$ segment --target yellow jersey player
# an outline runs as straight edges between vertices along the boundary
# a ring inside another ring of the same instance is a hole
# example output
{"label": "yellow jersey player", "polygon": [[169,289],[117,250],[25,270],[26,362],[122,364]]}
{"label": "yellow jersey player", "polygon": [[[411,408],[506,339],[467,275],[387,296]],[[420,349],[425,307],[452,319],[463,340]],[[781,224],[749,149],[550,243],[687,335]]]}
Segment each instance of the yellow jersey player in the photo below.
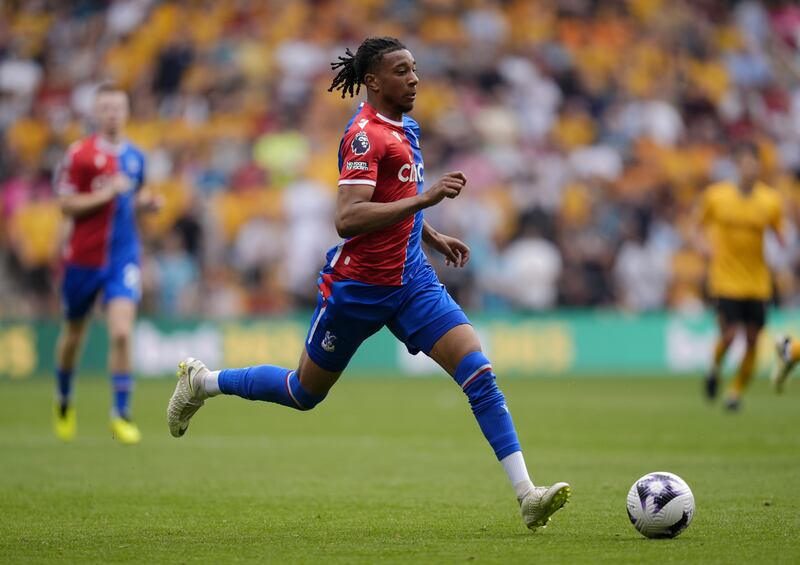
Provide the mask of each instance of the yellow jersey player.
{"label": "yellow jersey player", "polygon": [[720,368],[726,352],[739,330],[743,328],[746,338],[746,350],[737,374],[729,389],[725,407],[732,411],[739,410],[741,396],[753,373],[756,364],[757,340],[766,320],[766,303],[772,298],[772,280],[764,255],[764,233],[772,229],[782,246],[784,241],[782,232],[783,208],[779,193],[759,180],[760,167],[757,147],[751,143],[741,143],[734,148],[734,157],[738,171],[738,180],[715,183],[708,187],[703,195],[699,211],[699,220],[702,230],[698,230],[699,246],[709,256],[708,289],[716,304],[720,333],[714,349],[713,361],[705,380],[705,393],[710,401],[717,397]]}

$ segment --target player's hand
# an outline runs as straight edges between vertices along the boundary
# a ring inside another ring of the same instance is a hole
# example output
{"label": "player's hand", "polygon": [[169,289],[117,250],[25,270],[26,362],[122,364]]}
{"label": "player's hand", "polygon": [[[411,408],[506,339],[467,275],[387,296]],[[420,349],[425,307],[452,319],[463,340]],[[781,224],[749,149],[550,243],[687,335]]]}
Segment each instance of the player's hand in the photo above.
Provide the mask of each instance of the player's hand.
{"label": "player's hand", "polygon": [[163,196],[159,194],[154,194],[150,192],[141,192],[137,201],[137,207],[139,211],[146,213],[152,213],[160,211],[164,207],[165,201]]}
{"label": "player's hand", "polygon": [[441,234],[434,240],[430,242],[431,247],[445,256],[445,264],[452,267],[461,268],[465,266],[469,260],[470,256],[470,248],[464,243],[456,238]]}
{"label": "player's hand", "polygon": [[460,171],[456,171],[447,173],[427,190],[422,195],[425,200],[426,208],[437,204],[445,198],[454,198],[458,196],[465,185],[467,181],[466,176]]}
{"label": "player's hand", "polygon": [[131,180],[127,175],[120,173],[116,173],[110,180],[108,185],[109,187],[115,195],[123,194],[131,189]]}

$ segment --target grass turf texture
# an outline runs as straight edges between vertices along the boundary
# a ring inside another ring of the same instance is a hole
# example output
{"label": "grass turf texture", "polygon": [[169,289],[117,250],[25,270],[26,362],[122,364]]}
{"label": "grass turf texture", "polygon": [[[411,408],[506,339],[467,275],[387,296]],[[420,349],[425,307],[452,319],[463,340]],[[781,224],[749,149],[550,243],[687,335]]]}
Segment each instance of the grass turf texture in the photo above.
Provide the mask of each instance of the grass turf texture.
{"label": "grass turf texture", "polygon": [[[429,379],[343,380],[315,412],[300,413],[277,406],[231,398],[213,399],[201,410],[184,439],[170,438],[165,423],[165,409],[174,381],[139,381],[134,406],[145,439],[139,447],[121,447],[107,433],[108,386],[103,379],[82,379],[78,384],[79,436],[72,445],[59,445],[50,432],[51,384],[47,379],[0,384],[0,562],[293,562],[371,563],[375,562],[710,563],[787,563],[800,561],[795,535],[800,527],[798,391],[774,398],[764,382],[756,383],[740,414],[731,415],[701,402],[698,381],[685,379],[508,380],[503,383],[534,481],[544,484],[563,479],[573,484],[572,502],[555,516],[551,526],[532,535],[523,526],[507,479],[484,441],[459,390],[444,378]],[[681,475],[693,488],[698,511],[689,529],[675,540],[645,540],[629,524],[624,501],[631,483],[644,473],[663,469]]]}

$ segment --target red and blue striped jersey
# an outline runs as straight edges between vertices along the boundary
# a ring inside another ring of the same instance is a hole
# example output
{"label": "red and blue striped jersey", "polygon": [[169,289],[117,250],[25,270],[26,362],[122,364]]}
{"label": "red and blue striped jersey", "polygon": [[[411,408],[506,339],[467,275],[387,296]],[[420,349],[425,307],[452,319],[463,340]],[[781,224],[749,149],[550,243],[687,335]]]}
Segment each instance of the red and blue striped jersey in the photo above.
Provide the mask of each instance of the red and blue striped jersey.
{"label": "red and blue striped jersey", "polygon": [[[339,189],[346,190],[349,185],[370,185],[375,187],[371,202],[392,202],[423,192],[423,163],[419,140],[419,126],[413,119],[404,115],[402,121],[392,120],[382,115],[367,103],[362,103],[346,127],[339,149]],[[426,259],[420,247],[424,213],[420,212],[382,229],[348,238],[330,250],[327,255],[327,265],[336,278],[353,280],[376,285],[398,286],[406,284]]]}
{"label": "red and blue striped jersey", "polygon": [[64,257],[66,264],[92,268],[102,268],[113,262],[139,262],[139,245],[135,217],[135,198],[144,181],[145,158],[142,152],[128,142],[111,144],[96,134],[71,144],[55,177],[55,191],[60,195],[91,192],[100,188],[116,174],[121,173],[130,179],[129,189],[95,211],[84,216],[73,218],[73,226]]}

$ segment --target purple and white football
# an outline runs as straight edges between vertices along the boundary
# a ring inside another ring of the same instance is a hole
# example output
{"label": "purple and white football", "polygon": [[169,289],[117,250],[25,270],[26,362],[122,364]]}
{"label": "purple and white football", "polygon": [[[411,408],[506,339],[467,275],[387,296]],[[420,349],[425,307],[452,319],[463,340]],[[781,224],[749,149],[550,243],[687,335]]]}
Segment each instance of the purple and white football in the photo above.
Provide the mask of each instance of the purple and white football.
{"label": "purple and white football", "polygon": [[649,538],[674,538],[686,529],[691,522],[695,511],[695,504],[693,494],[687,483],[677,475],[667,472],[653,472],[643,476],[632,485],[627,498],[627,510],[630,521],[641,534]]}

